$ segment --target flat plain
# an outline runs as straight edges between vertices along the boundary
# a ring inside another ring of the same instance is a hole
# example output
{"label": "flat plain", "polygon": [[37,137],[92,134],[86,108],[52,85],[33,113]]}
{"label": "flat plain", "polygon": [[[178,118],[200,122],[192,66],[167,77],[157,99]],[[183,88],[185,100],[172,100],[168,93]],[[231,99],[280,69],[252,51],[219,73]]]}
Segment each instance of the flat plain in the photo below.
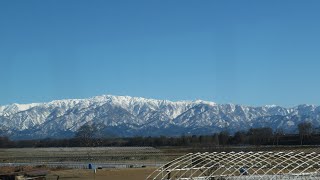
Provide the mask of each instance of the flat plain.
{"label": "flat plain", "polygon": [[[0,175],[9,173],[18,172],[47,171],[47,180],[54,179],[76,179],[80,180],[87,179],[103,179],[124,180],[129,179],[133,180],[144,179],[158,167],[170,161],[187,153],[193,152],[223,152],[256,151],[291,152],[295,151],[302,152],[319,152],[319,146],[262,146],[258,147],[248,146],[238,146],[234,147],[163,147],[159,148],[147,147],[105,147],[83,148],[24,148],[0,149]],[[89,164],[93,168],[89,170]],[[93,169],[97,169],[95,174]]]}
{"label": "flat plain", "polygon": [[[133,179],[131,180],[145,179],[156,168],[173,159],[181,155],[181,153],[168,153],[158,149],[150,147],[97,147],[95,148],[18,148],[0,149],[0,175],[14,173],[23,174],[33,172],[46,172],[47,174],[46,179],[50,180],[51,179],[76,179],[80,180],[85,179],[109,179],[118,180]],[[92,169],[89,169],[90,165]]]}

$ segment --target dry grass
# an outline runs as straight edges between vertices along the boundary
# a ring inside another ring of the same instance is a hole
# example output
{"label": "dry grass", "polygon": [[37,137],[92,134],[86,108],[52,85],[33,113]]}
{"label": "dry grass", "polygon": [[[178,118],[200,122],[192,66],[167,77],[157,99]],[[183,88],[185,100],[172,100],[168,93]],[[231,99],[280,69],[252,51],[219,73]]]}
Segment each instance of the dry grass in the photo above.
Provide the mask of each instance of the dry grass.
{"label": "dry grass", "polygon": [[27,172],[37,171],[44,170],[48,171],[48,175],[46,176],[47,180],[56,180],[59,176],[59,180],[63,179],[70,180],[103,180],[107,179],[114,180],[142,180],[144,179],[151,173],[156,169],[152,168],[139,168],[117,169],[98,169],[95,174],[93,170],[85,169],[51,169],[40,167],[32,167],[26,166],[24,167],[20,166],[22,167],[1,167],[0,170],[0,174],[9,174],[21,172],[19,174]]}
{"label": "dry grass", "polygon": [[7,174],[23,172],[39,171],[42,170],[49,170],[44,166],[38,166],[34,167],[30,166],[2,166],[4,167],[0,167],[0,174]]}
{"label": "dry grass", "polygon": [[91,170],[79,170],[81,169],[66,170],[52,171],[47,177],[48,180],[55,179],[59,176],[59,180],[61,179],[76,180],[103,180],[107,179],[114,180],[141,180],[145,179],[148,175],[154,171],[154,169],[152,168],[133,168],[129,169],[100,169],[95,173]]}

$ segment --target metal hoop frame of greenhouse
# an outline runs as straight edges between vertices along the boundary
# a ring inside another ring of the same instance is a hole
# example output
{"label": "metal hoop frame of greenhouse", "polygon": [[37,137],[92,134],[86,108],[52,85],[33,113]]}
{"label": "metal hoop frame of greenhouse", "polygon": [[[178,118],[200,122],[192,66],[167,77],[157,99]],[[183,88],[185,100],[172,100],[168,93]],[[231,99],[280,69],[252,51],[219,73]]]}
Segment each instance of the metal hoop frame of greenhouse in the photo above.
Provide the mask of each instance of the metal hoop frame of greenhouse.
{"label": "metal hoop frame of greenhouse", "polygon": [[267,180],[282,179],[313,180],[320,179],[320,154],[316,153],[292,152],[216,152],[210,153],[191,153],[187,154],[167,163],[156,170],[145,179],[148,180]]}

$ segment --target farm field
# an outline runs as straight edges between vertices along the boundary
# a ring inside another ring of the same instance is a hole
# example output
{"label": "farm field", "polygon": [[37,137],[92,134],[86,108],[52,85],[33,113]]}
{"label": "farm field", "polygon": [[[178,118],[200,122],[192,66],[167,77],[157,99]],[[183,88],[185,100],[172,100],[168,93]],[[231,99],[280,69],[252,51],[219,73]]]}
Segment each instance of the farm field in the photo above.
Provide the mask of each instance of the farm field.
{"label": "farm field", "polygon": [[43,173],[48,174],[45,176],[47,180],[55,180],[59,179],[59,180],[63,179],[68,180],[87,180],[91,179],[102,180],[106,179],[121,180],[128,180],[126,179],[135,180],[141,180],[145,179],[148,175],[156,169],[152,168],[118,168],[116,169],[114,168],[98,169],[95,174],[94,171],[89,169],[52,169],[45,167],[32,167],[27,166],[23,167],[0,167],[0,175],[6,174],[10,174],[13,172],[17,171],[17,169],[22,170],[21,172],[16,172],[16,174],[24,174],[28,172]]}
{"label": "farm field", "polygon": [[157,166],[168,161],[168,160],[173,159],[181,154],[174,155],[173,153],[164,155],[164,153],[158,149],[150,147],[98,147],[94,148],[20,148],[4,149],[0,149],[0,159],[1,165],[24,165],[28,164],[35,165],[44,165],[53,167],[56,166],[72,168],[86,168],[88,165],[90,163],[111,168],[114,166],[114,168],[120,167],[131,166]]}
{"label": "farm field", "polygon": [[[174,158],[180,156],[180,154],[172,153],[166,155],[158,149],[150,147],[101,147],[97,148],[22,148],[0,149],[0,175],[13,173],[22,174],[26,172],[41,171],[46,171],[47,175],[46,179],[57,179],[58,175],[60,179],[106,179],[106,177],[115,180],[130,179],[134,180],[143,179],[154,170],[154,167],[160,166]],[[95,174],[93,170],[95,167],[97,170]],[[88,169],[90,164],[93,169],[92,169]]]}
{"label": "farm field", "polygon": [[[261,146],[257,147],[251,146],[232,146],[227,147],[163,147],[159,148],[147,147],[107,147],[85,148],[22,148],[0,149],[0,175],[20,171],[25,171],[44,170],[48,172],[47,179],[57,179],[58,175],[60,179],[107,179],[121,180],[128,179],[144,179],[157,168],[174,159],[188,153],[203,152],[238,152],[242,151],[247,152],[255,152],[260,151],[271,152],[320,152],[319,146]],[[90,163],[93,168],[98,168],[95,175],[93,169],[88,169]]]}
{"label": "farm field", "polygon": [[56,180],[58,175],[59,176],[59,180],[62,179],[71,180],[75,179],[76,180],[83,180],[90,179],[103,180],[107,179],[118,180],[141,180],[145,179],[148,175],[154,171],[154,168],[132,168],[128,169],[107,169],[97,170],[96,174],[92,173],[94,172],[90,170],[78,169],[66,170],[52,171],[47,177],[48,180]]}

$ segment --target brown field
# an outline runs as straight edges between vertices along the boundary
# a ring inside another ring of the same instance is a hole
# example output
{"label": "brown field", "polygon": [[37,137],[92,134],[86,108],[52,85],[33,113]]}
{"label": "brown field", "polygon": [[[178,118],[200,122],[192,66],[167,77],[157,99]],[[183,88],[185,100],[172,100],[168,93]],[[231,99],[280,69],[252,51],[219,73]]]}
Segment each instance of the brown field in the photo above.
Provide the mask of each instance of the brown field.
{"label": "brown field", "polygon": [[[24,148],[0,149],[0,175],[10,174],[21,175],[27,175],[30,173],[44,172],[48,173],[46,177],[47,180],[56,180],[59,176],[59,180],[64,179],[75,179],[79,180],[90,179],[103,180],[101,179],[122,180],[143,180],[160,164],[164,163],[181,155],[180,154],[166,155],[158,149],[146,147],[130,147],[126,148],[118,147],[107,147],[105,148]],[[102,169],[98,168],[95,174],[92,169],[88,169],[88,164],[91,163],[96,167],[101,167]],[[126,168],[108,168],[104,166],[114,164],[121,164],[115,167],[128,167]]]}
{"label": "brown field", "polygon": [[[165,147],[159,148],[143,147],[116,147],[94,148],[32,148],[0,149],[0,174],[14,173],[18,172],[43,171],[48,171],[47,180],[56,180],[59,175],[59,180],[64,179],[77,179],[79,180],[90,179],[133,180],[143,180],[158,167],[184,154],[191,152],[228,152],[232,151],[236,152],[243,151],[260,151],[289,152],[293,151],[316,152],[320,152],[320,146],[261,146],[257,147],[251,146],[236,146],[234,147],[209,147],[205,148],[199,147]],[[92,170],[87,169],[90,162],[96,166],[103,169],[97,169],[96,175]],[[121,164],[114,168],[106,167],[111,164]]]}
{"label": "brown field", "polygon": [[61,166],[65,166],[65,164],[86,164],[90,163],[99,164],[113,164],[118,163],[131,165],[129,164],[151,165],[167,162],[180,156],[181,154],[166,153],[158,149],[150,147],[104,147],[88,148],[84,148],[78,147],[80,148],[20,148],[4,149],[0,149],[0,163],[26,163],[30,165],[37,165],[41,164],[49,166],[53,163],[58,164],[60,163]]}
{"label": "brown field", "polygon": [[95,174],[93,170],[85,169],[50,169],[43,167],[37,168],[35,167],[26,166],[22,167],[0,167],[0,174],[11,174],[13,173],[19,175],[37,173],[37,172],[46,173],[46,180],[55,180],[59,179],[59,180],[63,179],[68,180],[103,180],[107,179],[118,180],[143,180],[151,173],[156,169],[154,168],[130,168],[108,169],[97,169]]}
{"label": "brown field", "polygon": [[66,170],[52,171],[47,177],[48,180],[55,179],[59,176],[59,180],[61,179],[76,180],[90,180],[88,179],[95,180],[93,179],[99,180],[103,180],[107,179],[114,180],[144,180],[150,173],[154,171],[154,168],[132,168],[128,169],[100,169],[95,173],[91,170],[78,169]]}

